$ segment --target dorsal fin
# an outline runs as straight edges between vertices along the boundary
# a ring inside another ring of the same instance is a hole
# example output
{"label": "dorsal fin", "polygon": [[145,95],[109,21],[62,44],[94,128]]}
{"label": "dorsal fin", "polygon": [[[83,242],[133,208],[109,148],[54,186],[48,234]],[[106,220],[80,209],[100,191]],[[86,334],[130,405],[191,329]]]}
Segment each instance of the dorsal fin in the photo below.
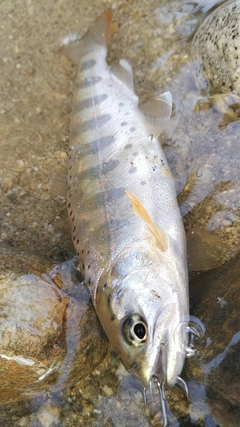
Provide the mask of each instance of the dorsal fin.
{"label": "dorsal fin", "polygon": [[129,191],[125,190],[125,192],[129,198],[132,203],[133,208],[135,215],[145,222],[145,223],[156,239],[161,249],[164,251],[168,249],[168,240],[166,235],[164,231],[157,227],[152,220],[142,203],[134,193]]}
{"label": "dorsal fin", "polygon": [[[125,86],[128,90],[134,94],[134,88],[133,77],[132,68],[130,64],[127,60],[123,58],[124,59],[120,59],[119,64],[113,66],[111,70],[116,79]],[[139,99],[138,98],[135,94],[137,100]]]}
{"label": "dorsal fin", "polygon": [[163,130],[171,115],[172,107],[172,96],[170,92],[165,92],[157,98],[146,102],[138,107],[144,116],[146,125],[149,131],[149,134],[153,135],[153,137],[157,138]]}

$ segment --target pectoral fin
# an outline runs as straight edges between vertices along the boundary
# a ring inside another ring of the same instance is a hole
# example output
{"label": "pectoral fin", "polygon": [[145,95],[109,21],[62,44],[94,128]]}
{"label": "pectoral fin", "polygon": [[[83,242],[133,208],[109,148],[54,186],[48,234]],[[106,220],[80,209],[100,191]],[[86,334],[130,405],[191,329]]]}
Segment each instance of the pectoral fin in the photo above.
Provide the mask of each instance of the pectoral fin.
{"label": "pectoral fin", "polygon": [[136,216],[145,222],[145,223],[156,239],[160,247],[164,251],[168,249],[168,240],[166,235],[165,232],[156,226],[150,217],[148,213],[141,202],[135,194],[126,190],[125,191],[125,192],[129,198],[132,203],[133,209]]}
{"label": "pectoral fin", "polygon": [[157,138],[164,129],[166,125],[170,118],[172,109],[172,96],[170,92],[165,92],[156,99],[150,100],[139,106],[140,110],[144,116],[145,122],[150,134]]}

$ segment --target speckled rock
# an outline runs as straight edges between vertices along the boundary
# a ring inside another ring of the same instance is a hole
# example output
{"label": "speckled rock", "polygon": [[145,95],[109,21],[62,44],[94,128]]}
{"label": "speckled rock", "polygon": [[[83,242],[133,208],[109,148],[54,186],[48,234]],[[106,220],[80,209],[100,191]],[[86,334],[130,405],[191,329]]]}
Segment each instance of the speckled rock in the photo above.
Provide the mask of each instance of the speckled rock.
{"label": "speckled rock", "polygon": [[192,57],[195,62],[194,67],[199,88],[204,94],[211,95],[215,93],[226,93],[234,91],[239,95],[240,85],[240,4],[239,0],[229,0],[218,7],[205,19],[198,29],[193,39],[192,46]]}
{"label": "speckled rock", "polygon": [[38,392],[54,391],[61,390],[67,381],[68,385],[79,381],[101,362],[107,352],[107,342],[103,335],[94,310],[89,301],[89,295],[85,286],[78,282],[74,283],[71,276],[71,270],[73,266],[73,260],[53,267],[50,262],[35,256],[29,256],[25,253],[17,252],[5,247],[0,247],[0,301],[0,375],[1,379],[0,390],[0,404],[26,398]]}

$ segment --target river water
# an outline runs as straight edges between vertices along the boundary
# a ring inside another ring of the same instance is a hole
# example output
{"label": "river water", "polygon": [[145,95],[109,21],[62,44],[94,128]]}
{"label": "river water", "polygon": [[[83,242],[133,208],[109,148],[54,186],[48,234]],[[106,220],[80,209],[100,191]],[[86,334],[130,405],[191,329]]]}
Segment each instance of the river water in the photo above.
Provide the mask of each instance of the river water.
{"label": "river water", "polygon": [[[116,31],[109,45],[109,62],[113,63],[124,57],[132,64],[136,92],[142,100],[170,89],[173,95],[174,114],[161,140],[175,179],[188,240],[189,256],[192,269],[204,272],[190,272],[190,314],[199,317],[206,327],[205,339],[199,345],[199,353],[187,362],[183,374],[188,385],[191,402],[187,402],[184,393],[177,387],[167,392],[170,426],[238,426],[240,417],[239,332],[239,261],[238,252],[240,231],[239,212],[239,165],[240,157],[239,138],[239,121],[226,122],[222,111],[216,107],[195,108],[202,100],[206,103],[206,94],[200,93],[191,54],[191,42],[195,31],[206,15],[213,2],[139,0],[89,1],[44,0],[40,2],[29,0],[3,0],[0,5],[0,136],[0,201],[1,207],[0,242],[16,249],[22,248],[29,253],[37,253],[60,264],[74,256],[63,203],[51,199],[49,188],[50,179],[66,165],[71,105],[71,98],[76,70],[69,61],[58,53],[62,39],[71,32],[84,34],[91,23],[108,7],[112,7]],[[63,391],[51,397],[50,389],[44,397],[24,400],[14,406],[5,402],[1,406],[0,417],[5,426],[104,426],[108,427],[161,426],[160,402],[150,403],[145,413],[140,386],[123,369],[111,348],[100,365],[77,384],[66,385]],[[206,272],[211,267],[218,267]]]}

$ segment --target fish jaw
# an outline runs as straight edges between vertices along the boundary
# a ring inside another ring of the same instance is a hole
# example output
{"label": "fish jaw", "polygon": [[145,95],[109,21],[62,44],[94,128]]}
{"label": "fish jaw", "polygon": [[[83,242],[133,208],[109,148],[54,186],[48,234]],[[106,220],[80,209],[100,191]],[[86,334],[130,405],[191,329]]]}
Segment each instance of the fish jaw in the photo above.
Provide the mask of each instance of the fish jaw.
{"label": "fish jaw", "polygon": [[[159,381],[170,387],[174,386],[182,370],[186,352],[186,323],[188,316],[188,299],[187,286],[184,282],[179,284],[180,277],[176,277],[175,272],[161,260],[142,249],[142,258],[139,262],[139,254],[125,254],[120,262],[115,264],[111,271],[100,281],[96,295],[96,310],[101,323],[113,347],[118,353],[126,368],[144,387],[148,387],[154,375]],[[131,339],[135,326],[145,328],[147,334],[140,339]],[[124,267],[122,261],[126,260]]]}

